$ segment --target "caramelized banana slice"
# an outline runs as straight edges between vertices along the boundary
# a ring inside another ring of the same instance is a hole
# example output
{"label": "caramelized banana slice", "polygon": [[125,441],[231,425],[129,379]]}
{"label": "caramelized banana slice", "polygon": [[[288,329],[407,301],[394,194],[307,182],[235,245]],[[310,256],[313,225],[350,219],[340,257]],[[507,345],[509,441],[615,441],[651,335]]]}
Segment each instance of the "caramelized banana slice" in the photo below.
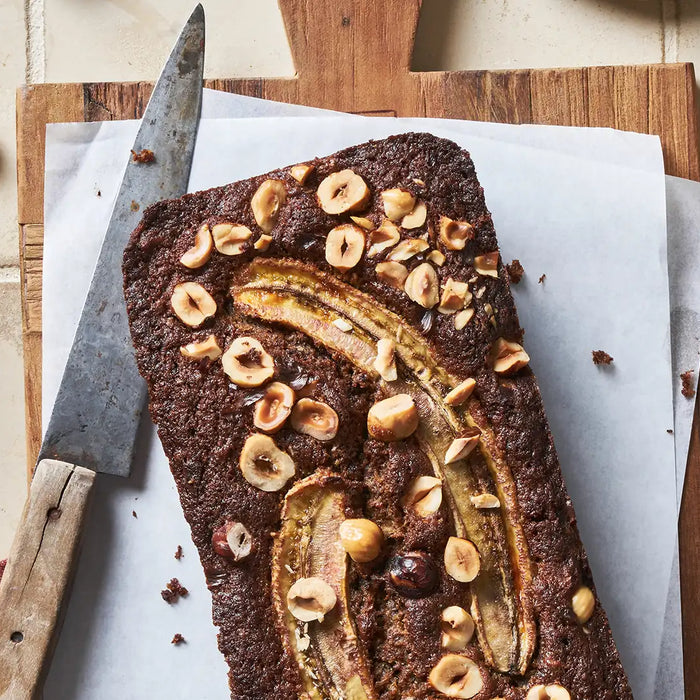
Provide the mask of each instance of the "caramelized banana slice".
{"label": "caramelized banana slice", "polygon": [[[346,516],[350,487],[342,478],[329,474],[317,473],[296,483],[286,496],[282,513],[282,525],[274,545],[272,563],[272,588],[275,610],[284,638],[300,669],[304,690],[310,700],[340,699],[377,700],[373,683],[368,659],[358,639],[349,613],[348,598],[348,557],[340,539],[339,529]],[[332,609],[324,614],[322,622],[299,623],[288,608],[288,593],[297,580],[323,579],[336,595],[336,602]]]}
{"label": "caramelized banana slice", "polygon": [[[387,394],[407,393],[412,397],[419,411],[420,423],[416,433],[422,448],[431,460],[436,476],[444,482],[446,499],[450,506],[457,536],[471,540],[477,547],[481,560],[481,572],[470,585],[471,597],[470,611],[475,622],[479,641],[487,663],[503,672],[525,673],[535,648],[537,631],[529,591],[533,574],[527,544],[520,522],[515,486],[509,467],[497,446],[494,433],[474,397],[461,406],[449,406],[442,398],[462,380],[448,374],[438,363],[421,335],[394,313],[378,305],[374,299],[353,287],[309,266],[290,260],[256,259],[242,270],[243,279],[232,290],[236,309],[245,314],[293,327],[329,348],[343,355],[369,375],[379,379],[374,363],[378,338],[396,339],[395,353],[401,364],[399,380],[384,384]],[[446,465],[443,458],[454,439],[475,426],[481,431],[479,446],[469,457],[470,469],[465,468],[465,459]],[[503,507],[487,511],[476,509],[469,499],[471,495],[494,490]],[[342,333],[333,323],[339,316],[353,324],[353,334]]]}

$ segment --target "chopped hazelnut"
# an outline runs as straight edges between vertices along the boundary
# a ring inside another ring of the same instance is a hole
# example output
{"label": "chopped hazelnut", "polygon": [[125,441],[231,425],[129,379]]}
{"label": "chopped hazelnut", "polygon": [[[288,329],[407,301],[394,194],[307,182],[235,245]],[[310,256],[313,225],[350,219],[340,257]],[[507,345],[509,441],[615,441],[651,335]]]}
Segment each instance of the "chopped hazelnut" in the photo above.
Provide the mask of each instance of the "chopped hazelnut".
{"label": "chopped hazelnut", "polygon": [[252,237],[252,232],[247,226],[228,223],[222,223],[212,226],[212,235],[216,249],[222,254],[230,256],[239,255],[244,252],[245,243]]}
{"label": "chopped hazelnut", "polygon": [[353,326],[347,321],[343,318],[337,318],[332,321],[333,325],[343,332],[348,333],[353,330]]}
{"label": "chopped hazelnut", "polygon": [[403,264],[396,262],[382,262],[377,265],[375,270],[378,278],[383,282],[397,289],[403,289],[405,281],[408,276],[408,270]]}
{"label": "chopped hazelnut", "polygon": [[444,458],[444,463],[447,465],[466,458],[476,447],[479,443],[481,431],[475,427],[466,429],[464,433],[459,437],[453,440],[448,448]]}
{"label": "chopped hazelnut", "polygon": [[265,233],[270,233],[279,215],[280,210],[286,201],[287,193],[284,182],[280,180],[270,179],[263,182],[258,188],[252,198],[251,203],[253,214],[258,225]]}
{"label": "chopped hazelnut", "polygon": [[492,348],[491,353],[494,372],[503,375],[509,375],[515,373],[528,364],[530,358],[521,345],[498,337]]}
{"label": "chopped hazelnut", "polygon": [[325,251],[325,256],[328,263],[342,272],[348,271],[357,265],[361,259],[364,251],[365,237],[364,230],[353,224],[341,224],[330,231],[327,236]]}
{"label": "chopped hazelnut", "polygon": [[451,651],[459,651],[464,650],[472,638],[475,628],[474,621],[466,610],[459,606],[449,606],[442,611],[441,618],[441,646]]}
{"label": "chopped hazelnut", "polygon": [[273,239],[271,235],[265,234],[261,234],[259,238],[255,241],[254,245],[254,249],[260,251],[267,251]]}
{"label": "chopped hazelnut", "polygon": [[295,473],[295,465],[291,457],[285,452],[279,449],[271,437],[259,433],[255,433],[247,438],[242,450],[239,460],[239,468],[245,480],[253,486],[265,492],[278,492]]}
{"label": "chopped hazelnut", "polygon": [[420,238],[407,238],[400,242],[387,256],[387,260],[391,261],[402,262],[408,260],[416,255],[425,251],[429,248],[429,244],[424,240]]}
{"label": "chopped hazelnut", "polygon": [[473,581],[479,573],[480,567],[480,559],[478,551],[472,542],[468,540],[456,537],[450,537],[445,548],[444,559],[445,567],[447,572],[451,577],[460,582],[467,583]]}
{"label": "chopped hazelnut", "polygon": [[377,355],[374,361],[373,366],[385,381],[395,381],[397,378],[397,370],[395,360],[395,343],[392,339],[386,338],[381,338],[377,343]]}
{"label": "chopped hazelnut", "polygon": [[397,394],[376,403],[369,409],[367,422],[368,430],[371,437],[386,442],[404,439],[411,435],[418,428],[419,417],[417,409],[412,397],[407,394]]}
{"label": "chopped hazelnut", "polygon": [[347,169],[329,175],[321,182],[317,190],[317,198],[320,206],[326,213],[334,215],[357,211],[365,207],[370,197],[370,191],[362,177],[356,174],[351,170]]}
{"label": "chopped hazelnut", "polygon": [[384,539],[382,531],[373,521],[365,519],[347,519],[340,525],[339,533],[342,546],[355,562],[364,563],[374,560],[381,551]]}
{"label": "chopped hazelnut", "polygon": [[274,433],[280,430],[290,415],[295,398],[294,390],[289,386],[280,382],[274,382],[266,387],[265,394],[255,403],[254,418],[254,427],[268,433]]}
{"label": "chopped hazelnut", "polygon": [[202,341],[190,343],[180,348],[181,353],[185,358],[196,360],[208,359],[214,361],[220,357],[222,353],[217,341],[216,336],[212,334]]}
{"label": "chopped hazelnut", "polygon": [[445,255],[441,251],[437,250],[432,250],[426,257],[428,261],[433,262],[436,266],[441,267],[443,266],[446,260]]}
{"label": "chopped hazelnut", "polygon": [[184,282],[175,286],[171,298],[171,306],[174,312],[181,321],[191,327],[198,327],[208,318],[216,314],[217,306],[215,300],[200,284],[193,282]]}
{"label": "chopped hazelnut", "polygon": [[449,654],[442,657],[438,663],[434,666],[429,675],[428,680],[431,686],[444,695],[452,698],[469,699],[478,694],[483,689],[483,680],[478,665],[470,659],[464,656],[456,654]]}
{"label": "chopped hazelnut", "polygon": [[252,538],[249,531],[242,523],[238,522],[227,521],[226,523],[212,533],[212,546],[215,552],[219,555],[237,562],[246,558],[252,552]]}
{"label": "chopped hazelnut", "polygon": [[526,700],[570,700],[570,695],[565,688],[558,684],[546,685],[538,684],[529,689],[526,696]]}
{"label": "chopped hazelnut", "polygon": [[180,259],[181,264],[191,269],[196,269],[203,266],[209,260],[212,249],[212,236],[208,225],[205,224],[196,232],[194,245],[186,251]]}
{"label": "chopped hazelnut", "polygon": [[484,276],[498,277],[498,267],[499,255],[498,250],[474,257],[474,266],[477,273]]}
{"label": "chopped hazelnut", "polygon": [[337,600],[336,594],[331,586],[319,577],[299,578],[290,588],[287,594],[287,606],[292,615],[297,619],[303,622],[317,621],[322,622],[327,614],[335,607]]}
{"label": "chopped hazelnut", "polygon": [[298,182],[303,185],[307,180],[310,175],[314,169],[314,165],[304,164],[301,164],[290,167],[290,175]]}
{"label": "chopped hazelnut", "polygon": [[405,215],[401,221],[401,227],[408,230],[418,228],[424,225],[427,217],[427,208],[424,202],[418,200],[411,212]]}
{"label": "chopped hazelnut", "polygon": [[404,507],[413,509],[420,517],[428,517],[438,511],[442,503],[443,494],[442,489],[442,483],[440,479],[430,476],[418,476],[410,485],[402,500]]}
{"label": "chopped hazelnut", "polygon": [[445,397],[445,403],[453,406],[462,404],[468,400],[472,393],[476,385],[476,381],[472,378],[468,378],[459,384],[448,393]]}
{"label": "chopped hazelnut", "polygon": [[321,441],[331,440],[337,435],[339,421],[337,413],[328,404],[307,398],[303,398],[295,404],[291,414],[291,424],[295,431],[309,436]]}
{"label": "chopped hazelnut", "polygon": [[367,256],[372,257],[389,248],[397,244],[400,239],[400,235],[399,228],[392,222],[388,219],[384,219],[381,225],[376,229],[371,231],[369,234],[370,247]]}
{"label": "chopped hazelnut", "polygon": [[595,606],[595,598],[591,589],[586,586],[582,586],[577,589],[572,598],[572,608],[580,624],[585,624],[592,616]]}
{"label": "chopped hazelnut", "polygon": [[458,312],[454,317],[454,324],[456,330],[462,330],[470,322],[473,317],[475,312],[474,308],[470,307]]}
{"label": "chopped hazelnut", "polygon": [[439,284],[436,271],[429,263],[422,263],[410,272],[404,284],[404,289],[409,298],[423,307],[428,309],[433,307],[438,303],[439,297]]}
{"label": "chopped hazelnut", "polygon": [[410,192],[397,188],[382,191],[381,195],[386,216],[393,221],[399,221],[412,212],[416,203],[414,196]]}
{"label": "chopped hazelnut", "polygon": [[486,493],[485,493],[470,497],[470,500],[473,506],[478,509],[491,509],[500,508],[500,500],[496,496]]}
{"label": "chopped hazelnut", "polygon": [[372,231],[375,227],[374,223],[369,219],[365,217],[355,216],[351,215],[350,218],[355,224],[368,231]]}
{"label": "chopped hazelnut", "polygon": [[229,377],[233,383],[243,387],[254,387],[262,384],[274,375],[274,360],[264,349],[261,343],[253,337],[240,337],[235,339],[231,345],[222,356],[222,364],[224,371]]}
{"label": "chopped hazelnut", "polygon": [[456,281],[450,277],[446,281],[443,287],[440,303],[437,310],[443,314],[455,314],[471,303],[472,299],[472,295],[468,288],[468,283]]}
{"label": "chopped hazelnut", "polygon": [[456,221],[444,216],[440,218],[439,227],[439,236],[440,240],[445,247],[450,250],[460,250],[464,249],[467,240],[474,238],[474,229],[468,222],[462,221]]}

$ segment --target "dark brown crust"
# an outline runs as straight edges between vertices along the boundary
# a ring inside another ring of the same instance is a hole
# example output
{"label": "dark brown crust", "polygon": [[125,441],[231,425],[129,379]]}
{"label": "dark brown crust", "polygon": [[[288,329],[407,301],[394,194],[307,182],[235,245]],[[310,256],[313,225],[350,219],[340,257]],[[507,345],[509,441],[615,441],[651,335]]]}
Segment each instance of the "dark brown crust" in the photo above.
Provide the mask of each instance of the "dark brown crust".
{"label": "dark brown crust", "polygon": [[[325,444],[285,428],[274,437],[279,446],[294,456],[298,479],[322,468],[365,483],[364,514],[380,524],[388,538],[382,560],[364,568],[354,566],[351,605],[360,638],[372,659],[380,698],[442,698],[424,680],[440,656],[438,622],[440,610],[465,594],[467,588],[443,574],[435,594],[420,600],[403,599],[387,585],[385,563],[392,554],[413,550],[429,552],[439,563],[451,526],[445,511],[421,520],[401,508],[400,496],[413,476],[430,473],[430,465],[411,440],[388,444],[366,439],[366,413],[378,394],[373,381],[346,361],[317,346],[305,336],[234,315],[228,293],[237,268],[257,255],[252,245],[261,232],[249,208],[252,195],[265,178],[283,179],[289,193],[264,256],[297,258],[337,275],[324,259],[326,232],[348,217],[329,216],[319,208],[315,194],[319,182],[331,172],[349,167],[365,179],[373,195],[365,215],[378,222],[381,216],[380,191],[395,187],[407,188],[427,203],[429,229],[437,232],[440,215],[472,223],[476,237],[460,252],[445,251],[447,260],[437,275],[472,282],[476,315],[463,331],[455,331],[452,317],[436,313],[427,325],[424,311],[399,291],[378,282],[373,269],[385,254],[363,261],[340,278],[368,293],[422,331],[442,363],[453,375],[476,378],[478,396],[512,472],[533,564],[533,603],[539,624],[539,645],[526,680],[486,671],[480,700],[499,695],[510,700],[524,697],[526,688],[535,683],[562,683],[574,699],[625,700],[632,696],[600,603],[584,631],[571,610],[571,596],[582,583],[594,589],[535,380],[528,368],[509,378],[498,378],[488,366],[489,349],[498,336],[518,342],[522,335],[504,267],[499,263],[499,279],[475,276],[473,257],[497,249],[495,231],[469,155],[451,142],[425,134],[408,134],[363,144],[313,162],[315,170],[303,187],[284,170],[159,204],[147,209],[124,254],[125,295],[139,368],[149,385],[150,405],[212,593],[214,622],[220,627],[219,645],[229,664],[233,698],[298,698],[300,677],[272,622],[269,573],[271,534],[278,528],[282,493],[262,493],[245,482],[236,466],[244,439],[252,432],[252,405],[256,391],[232,386],[217,363],[185,361],[179,347],[214,333],[224,349],[239,335],[255,335],[275,359],[275,381],[309,381],[308,395],[330,404],[339,415],[341,429],[335,439]],[[191,271],[178,263],[202,223],[226,220],[246,225],[255,233],[241,256],[227,257],[214,252],[208,265]],[[197,280],[214,296],[220,312],[194,332],[172,314],[169,301],[175,283]],[[256,545],[247,560],[234,564],[213,553],[211,533],[228,519],[245,523]],[[474,641],[467,652],[478,661],[482,657]],[[489,321],[486,303],[495,310],[496,328]],[[422,260],[420,255],[407,263],[412,268]]]}

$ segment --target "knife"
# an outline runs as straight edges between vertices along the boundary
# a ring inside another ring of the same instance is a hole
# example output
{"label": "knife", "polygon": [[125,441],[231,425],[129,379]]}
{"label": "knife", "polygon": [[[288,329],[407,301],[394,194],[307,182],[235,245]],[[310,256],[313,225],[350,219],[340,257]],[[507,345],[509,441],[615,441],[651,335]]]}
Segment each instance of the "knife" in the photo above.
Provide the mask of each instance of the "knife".
{"label": "knife", "polygon": [[[186,24],[158,80],[143,117],[114,207],[40,452],[29,494],[0,585],[0,699],[21,700],[38,697],[50,660],[67,602],[96,471],[128,477],[146,389],[134,361],[123,293],[121,266],[123,250],[145,207],[161,199],[178,197],[186,193],[200,114],[204,56],[204,11],[199,4]],[[148,151],[154,158],[148,162]]]}

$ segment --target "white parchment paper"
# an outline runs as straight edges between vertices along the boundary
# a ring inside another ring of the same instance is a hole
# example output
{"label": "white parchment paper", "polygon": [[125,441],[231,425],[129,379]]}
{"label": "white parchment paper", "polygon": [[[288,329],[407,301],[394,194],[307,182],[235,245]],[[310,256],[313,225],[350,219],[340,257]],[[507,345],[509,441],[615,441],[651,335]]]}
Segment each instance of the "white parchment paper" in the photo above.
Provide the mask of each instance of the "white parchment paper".
{"label": "white parchment paper", "polygon": [[[665,432],[673,423],[663,169],[656,138],[610,131],[497,125],[496,129],[445,120],[305,119],[205,120],[202,124],[189,189],[213,186],[335,150],[343,146],[405,130],[425,130],[457,140],[472,153],[496,226],[504,258],[520,257],[528,273],[516,291],[517,303],[564,471],[600,593],[637,698],[680,697],[677,675],[664,673],[667,663],[659,663],[664,615],[673,589],[676,499],[673,437]],[[46,689],[45,698],[227,697],[226,668],[216,649],[208,593],[161,449],[148,422],[144,420],[135,472],[128,481],[101,475],[74,593]],[[137,125],[113,123],[49,126],[47,145],[44,293],[44,417],[52,402]],[[157,594],[171,576],[177,576],[192,594],[171,608]],[[613,368],[593,367],[589,352],[600,347],[616,357]],[[174,632],[181,632],[189,643],[174,648],[168,643]],[[172,557],[177,544],[183,544],[186,556],[178,563]],[[672,642],[671,656],[681,657]]]}

